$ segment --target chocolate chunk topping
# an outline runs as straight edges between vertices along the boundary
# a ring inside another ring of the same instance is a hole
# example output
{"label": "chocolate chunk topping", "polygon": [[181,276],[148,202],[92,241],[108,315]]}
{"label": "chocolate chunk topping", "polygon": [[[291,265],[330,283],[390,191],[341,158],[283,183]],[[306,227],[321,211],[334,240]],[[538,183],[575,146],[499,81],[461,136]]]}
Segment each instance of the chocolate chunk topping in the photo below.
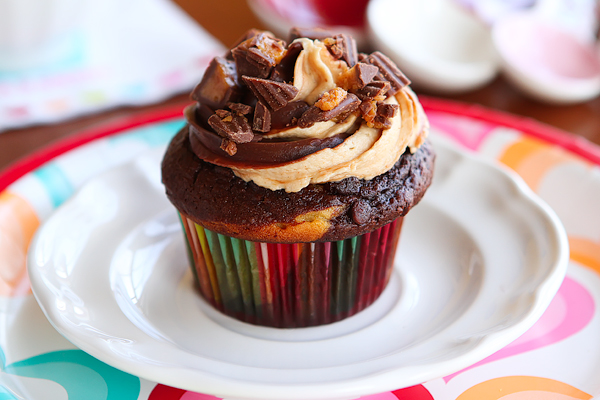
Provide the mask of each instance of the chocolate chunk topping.
{"label": "chocolate chunk topping", "polygon": [[231,112],[226,110],[220,109],[215,111],[215,114],[221,118],[222,119],[227,118],[225,117],[230,117],[232,116]]}
{"label": "chocolate chunk topping", "polygon": [[237,143],[246,143],[252,141],[254,135],[250,126],[246,118],[242,115],[237,113],[233,113],[227,110],[217,110],[208,120],[208,124],[214,129],[216,133],[225,138]]}
{"label": "chocolate chunk topping", "polygon": [[391,88],[390,83],[385,81],[375,81],[370,83],[363,88],[356,91],[356,95],[363,100],[367,98],[373,99],[374,98],[379,98],[380,96],[383,101],[385,95]]}
{"label": "chocolate chunk topping", "polygon": [[268,106],[271,110],[275,111],[283,107],[298,94],[298,89],[292,85],[281,82],[278,82],[269,80],[244,76],[243,80],[252,91],[259,101]]}
{"label": "chocolate chunk topping", "polygon": [[338,86],[324,94],[311,106],[303,101],[294,101],[299,91],[293,84],[296,61],[303,48],[302,42],[295,42],[286,47],[286,42],[273,37],[271,33],[257,30],[248,31],[228,54],[227,58],[217,57],[212,60],[204,76],[192,93],[192,98],[198,102],[194,115],[198,125],[208,133],[202,139],[211,141],[211,153],[223,157],[223,150],[233,158],[239,151],[250,154],[256,149],[249,147],[250,142],[259,142],[258,149],[266,142],[279,140],[269,138],[267,134],[271,131],[297,126],[307,128],[318,122],[332,120],[336,122],[359,110],[362,117],[370,127],[389,128],[399,106],[382,103],[386,98],[396,93],[410,82],[390,59],[379,52],[370,54],[358,53],[354,39],[344,34],[334,34],[330,30],[293,28],[290,33],[291,40],[301,37],[322,41],[333,58],[345,62],[348,68],[341,63],[342,71],[336,78]]}
{"label": "chocolate chunk topping", "polygon": [[392,125],[391,120],[378,115],[377,115],[374,120],[373,127],[377,129],[389,129]]}
{"label": "chocolate chunk topping", "polygon": [[364,120],[371,126],[372,126],[373,121],[377,114],[377,106],[375,101],[370,99],[366,99],[360,104],[359,108],[362,114]]}
{"label": "chocolate chunk topping", "polygon": [[285,42],[278,40],[263,32],[241,43],[231,51],[233,57],[236,63],[237,67],[238,76],[249,76],[263,78],[267,78],[270,74],[272,69],[281,59],[285,53]]}
{"label": "chocolate chunk topping", "polygon": [[294,70],[296,61],[300,53],[303,49],[302,44],[298,42],[290,44],[285,55],[281,60],[273,69],[269,78],[270,79],[275,81],[284,82],[291,82],[293,79]]}
{"label": "chocolate chunk topping", "polygon": [[191,98],[214,109],[223,107],[229,102],[234,102],[239,100],[241,93],[238,83],[235,63],[220,57],[215,57],[210,63],[201,81],[192,92]]}
{"label": "chocolate chunk topping", "polygon": [[377,113],[374,119],[373,124],[374,128],[388,129],[391,127],[392,123],[391,119],[394,117],[399,108],[398,104],[379,104],[377,108]]}
{"label": "chocolate chunk topping", "polygon": [[340,77],[341,85],[351,91],[356,92],[363,88],[373,81],[374,77],[379,73],[379,69],[376,66],[359,62],[353,67],[342,73]]}
{"label": "chocolate chunk topping", "polygon": [[265,78],[269,76],[272,68],[269,64],[267,57],[261,57],[260,51],[250,55],[249,51],[236,48],[236,49],[231,50],[237,66],[239,77],[245,75]]}
{"label": "chocolate chunk topping", "polygon": [[400,107],[396,104],[379,104],[377,108],[377,115],[384,117],[389,119],[394,117],[399,108]]}
{"label": "chocolate chunk topping", "polygon": [[356,70],[357,81],[358,79],[359,88],[363,88],[370,83],[379,71],[376,66],[358,62],[354,67],[352,68]]}
{"label": "chocolate chunk topping", "polygon": [[377,103],[373,100],[367,99],[361,103],[359,108],[368,126],[380,129],[386,129],[390,128],[392,124],[391,119],[395,116],[399,109],[398,104]]}
{"label": "chocolate chunk topping", "polygon": [[390,94],[394,95],[404,87],[410,84],[410,81],[388,57],[377,51],[365,58],[364,62],[377,66],[380,72],[377,76],[377,80],[385,80],[389,81],[391,85]]}
{"label": "chocolate chunk topping", "polygon": [[356,42],[353,38],[345,34],[338,34],[333,37],[333,43],[328,48],[331,54],[337,59],[343,59],[347,63],[349,67],[353,67],[358,61],[358,56]]}
{"label": "chocolate chunk topping", "polygon": [[287,104],[287,105],[279,109],[271,114],[271,123],[273,129],[281,129],[295,125],[304,112],[308,110],[310,106],[306,102],[302,101],[294,101]]}
{"label": "chocolate chunk topping", "polygon": [[289,43],[296,39],[303,37],[308,38],[314,40],[316,39],[321,41],[326,38],[331,38],[334,34],[330,31],[325,29],[319,28],[303,28],[295,27],[290,30],[289,37]]}
{"label": "chocolate chunk topping", "polygon": [[343,51],[341,47],[337,46],[336,43],[335,39],[329,38],[324,41],[326,45],[328,50],[335,60],[337,60],[341,59],[343,55]]}
{"label": "chocolate chunk topping", "polygon": [[234,156],[237,152],[237,147],[236,143],[228,139],[224,138],[223,137],[220,147],[221,149],[231,156]]}
{"label": "chocolate chunk topping", "polygon": [[355,202],[352,206],[351,214],[354,222],[359,225],[362,225],[366,223],[370,220],[372,212],[372,208],[367,201],[360,199]]}
{"label": "chocolate chunk topping", "polygon": [[298,122],[298,126],[302,128],[306,128],[311,126],[318,122],[327,121],[337,117],[341,118],[357,110],[361,102],[358,97],[351,93],[348,93],[346,97],[339,104],[339,105],[332,109],[327,111],[321,110],[319,107],[315,106],[310,107],[307,111],[303,113]]}
{"label": "chocolate chunk topping", "polygon": [[252,107],[248,105],[241,103],[235,103],[229,102],[227,105],[231,110],[239,113],[243,115],[245,115],[251,113],[252,109]]}
{"label": "chocolate chunk topping", "polygon": [[254,115],[253,126],[253,130],[260,132],[269,132],[271,128],[271,113],[263,103],[259,102],[256,106]]}
{"label": "chocolate chunk topping", "polygon": [[232,47],[232,49],[238,46],[242,43],[262,33],[263,34],[267,34],[267,32],[258,29],[252,28],[243,34],[235,43]]}

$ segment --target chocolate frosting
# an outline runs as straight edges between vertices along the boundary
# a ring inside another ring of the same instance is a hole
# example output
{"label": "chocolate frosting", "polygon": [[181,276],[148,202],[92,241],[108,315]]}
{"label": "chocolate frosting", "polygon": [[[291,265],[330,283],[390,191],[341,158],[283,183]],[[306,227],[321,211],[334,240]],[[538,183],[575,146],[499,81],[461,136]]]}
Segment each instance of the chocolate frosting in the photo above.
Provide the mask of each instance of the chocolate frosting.
{"label": "chocolate frosting", "polygon": [[[342,143],[353,132],[346,132],[322,139],[311,138],[295,141],[269,140],[263,140],[259,142],[237,143],[237,152],[233,155],[225,157],[220,147],[222,138],[211,131],[202,127],[193,116],[188,118],[190,142],[191,148],[197,156],[206,161],[220,166],[251,166],[257,168],[266,165],[271,166],[288,163],[302,158],[325,148],[332,148]],[[194,112],[188,112],[187,115],[194,115]],[[191,106],[193,111],[196,106]]]}

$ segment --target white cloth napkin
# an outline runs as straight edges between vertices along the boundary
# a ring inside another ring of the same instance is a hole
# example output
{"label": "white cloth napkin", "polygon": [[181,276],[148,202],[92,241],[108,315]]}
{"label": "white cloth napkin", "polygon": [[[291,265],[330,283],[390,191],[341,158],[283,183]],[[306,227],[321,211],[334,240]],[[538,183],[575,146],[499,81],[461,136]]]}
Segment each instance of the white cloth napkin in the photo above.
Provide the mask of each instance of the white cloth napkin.
{"label": "white cloth napkin", "polygon": [[[72,33],[63,43],[63,57],[50,64],[18,71],[0,71],[0,131],[35,124],[56,122],[80,115],[123,105],[140,105],[159,101],[177,93],[190,91],[200,79],[211,58],[224,52],[223,46],[173,3],[168,0],[106,0],[91,3],[86,16],[87,21],[82,31]],[[68,48],[64,52],[65,42]]]}

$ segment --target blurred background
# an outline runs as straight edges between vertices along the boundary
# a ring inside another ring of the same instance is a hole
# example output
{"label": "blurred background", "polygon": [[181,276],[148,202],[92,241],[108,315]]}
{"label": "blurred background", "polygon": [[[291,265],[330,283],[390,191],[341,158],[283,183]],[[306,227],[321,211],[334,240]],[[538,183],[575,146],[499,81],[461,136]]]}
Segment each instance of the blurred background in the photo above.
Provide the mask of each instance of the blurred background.
{"label": "blurred background", "polygon": [[199,80],[209,59],[231,45],[250,28],[268,29],[284,37],[290,26],[324,26],[353,33],[363,51],[382,50],[394,60],[413,82],[413,87],[419,95],[437,97],[482,106],[538,120],[600,145],[600,47],[598,43],[598,2],[594,0],[295,0],[142,0],[93,2],[86,0],[0,0],[0,171],[19,158],[56,140],[111,121],[134,116],[138,113],[171,105],[183,107],[188,101],[188,93]]}

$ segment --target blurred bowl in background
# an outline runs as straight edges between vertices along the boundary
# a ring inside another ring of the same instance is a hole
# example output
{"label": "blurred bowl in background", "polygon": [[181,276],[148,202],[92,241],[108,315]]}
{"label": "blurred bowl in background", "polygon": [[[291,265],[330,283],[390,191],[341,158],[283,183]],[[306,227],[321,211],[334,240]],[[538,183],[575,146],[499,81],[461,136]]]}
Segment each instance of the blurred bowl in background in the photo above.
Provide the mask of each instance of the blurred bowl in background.
{"label": "blurred bowl in background", "polygon": [[440,92],[451,93],[465,92],[481,87],[493,79],[498,72],[499,64],[488,27],[463,7],[451,0],[374,0],[369,3],[367,14],[368,28],[375,47],[385,53],[396,62],[416,86]]}
{"label": "blurred bowl in background", "polygon": [[352,35],[357,42],[359,49],[364,49],[367,44],[365,29],[365,14],[368,0],[248,0],[249,7],[261,22],[278,37],[287,39],[289,31],[292,27],[300,27],[304,28],[319,27],[328,29],[336,33],[346,33]]}
{"label": "blurred bowl in background", "polygon": [[415,87],[439,93],[456,94],[471,91],[486,85],[501,72],[527,96],[550,103],[572,103],[590,100],[600,94],[600,46],[584,41],[572,32],[560,27],[568,22],[572,26],[574,20],[581,20],[583,33],[590,30],[589,11],[592,0],[573,2],[565,0],[305,0],[247,0],[250,7],[259,19],[278,36],[286,38],[291,27],[320,27],[353,35],[363,51],[380,50],[389,56],[411,80]]}
{"label": "blurred bowl in background", "polygon": [[497,22],[493,29],[493,39],[500,56],[503,72],[507,79],[529,96],[545,102],[554,103],[575,103],[589,100],[600,94],[600,58],[593,44],[580,41],[571,33],[537,16],[535,12],[524,12],[511,15]]}
{"label": "blurred bowl in background", "polygon": [[0,0],[0,70],[14,71],[34,67],[53,62],[62,58],[73,49],[73,35],[81,28],[83,23],[82,18],[86,1],[82,0]]}
{"label": "blurred bowl in background", "polygon": [[510,14],[528,9],[534,6],[537,0],[453,0],[468,9],[487,24],[490,25]]}

